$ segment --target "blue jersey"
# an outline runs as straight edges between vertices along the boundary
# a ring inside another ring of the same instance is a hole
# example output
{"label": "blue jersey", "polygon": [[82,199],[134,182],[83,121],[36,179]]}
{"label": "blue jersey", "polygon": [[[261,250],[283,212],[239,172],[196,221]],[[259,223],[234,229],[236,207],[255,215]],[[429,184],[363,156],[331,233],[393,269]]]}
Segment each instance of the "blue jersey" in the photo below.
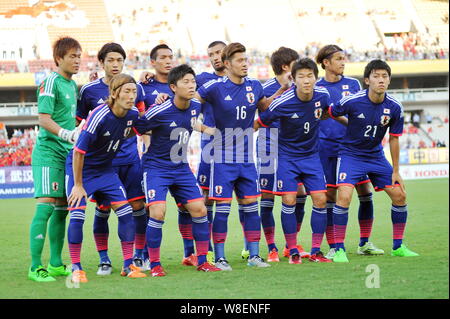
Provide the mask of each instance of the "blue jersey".
{"label": "blue jersey", "polygon": [[400,102],[386,93],[383,102],[378,104],[371,102],[368,96],[368,90],[364,90],[342,99],[330,109],[330,115],[333,117],[344,115],[348,117],[348,124],[346,132],[341,144],[340,154],[357,155],[367,157],[379,157],[384,156],[383,149],[381,143],[384,136],[388,128],[391,135],[400,136],[403,132],[404,117],[403,116],[403,108]]}
{"label": "blue jersey", "polygon": [[156,97],[157,97],[159,93],[165,93],[172,97],[174,93],[173,92],[170,88],[168,83],[164,83],[160,82],[155,79],[150,79],[147,84],[143,83],[139,84],[142,85],[143,89],[145,92],[145,103],[146,109],[147,109],[154,104],[155,104]]}
{"label": "blue jersey", "polygon": [[272,102],[268,109],[260,114],[258,121],[264,126],[268,127],[273,121],[280,120],[280,129],[278,141],[279,157],[289,158],[296,157],[303,157],[318,152],[318,135],[320,119],[323,113],[331,104],[330,96],[326,89],[320,88],[315,88],[312,99],[307,102],[302,101],[298,98],[295,86]]}
{"label": "blue jersey", "polygon": [[75,150],[81,153],[85,154],[83,172],[91,174],[96,174],[108,171],[113,173],[113,167],[112,162],[123,142],[128,135],[138,119],[139,115],[137,108],[133,107],[123,118],[119,118],[114,115],[110,107],[106,103],[94,109],[90,114],[87,121],[83,127],[77,142],[73,150],[69,154],[67,161],[68,166],[72,166],[73,152]]}
{"label": "blue jersey", "polygon": [[200,113],[201,105],[199,101],[195,99],[191,99],[189,108],[185,110],[181,110],[174,105],[173,97],[160,105],[153,106],[147,110],[144,116],[140,119],[136,125],[137,132],[143,133],[152,130],[151,143],[148,150],[143,156],[143,164],[144,168],[153,167],[160,167],[170,169],[178,168],[184,165],[188,165],[187,156],[187,148],[190,136],[194,125]]}
{"label": "blue jersey", "polygon": [[[336,82],[329,82],[322,78],[315,85],[317,86],[326,88],[330,95],[332,103],[336,103],[344,97],[356,93],[362,89],[359,81],[354,78],[342,76],[340,80]],[[327,151],[336,155],[337,156],[339,149],[339,144],[346,132],[346,126],[332,119],[328,119],[320,122],[320,132],[319,137],[323,140],[325,140],[332,143],[327,144]]]}
{"label": "blue jersey", "polygon": [[[280,125],[279,120],[275,120],[266,128],[264,137],[260,135],[262,137],[266,139],[266,153],[270,153],[270,145],[276,143],[277,143],[278,134],[270,134],[273,132],[269,129],[271,128],[275,128],[279,129]],[[267,81],[262,85],[263,87],[264,96],[268,98],[269,98],[278,91],[281,87],[281,86],[276,78],[273,78]],[[261,134],[262,130],[261,130],[259,134]]]}
{"label": "blue jersey", "polygon": [[[79,120],[86,119],[90,112],[97,107],[105,103],[109,95],[109,86],[103,82],[103,78],[101,78],[85,85],[81,88],[79,98],[77,105],[77,119]],[[128,165],[139,161],[139,157],[137,149],[137,137],[133,137],[124,141],[119,151],[114,159],[113,164],[115,166]],[[137,92],[136,105],[145,100],[145,93],[143,87],[139,84],[137,84]]]}
{"label": "blue jersey", "polygon": [[[212,107],[213,107],[209,102],[205,102],[207,103],[202,104],[202,113],[204,118],[203,120],[203,124],[210,127],[215,127],[213,114],[212,111]],[[224,78],[214,73],[204,72],[196,76],[197,89],[198,89],[206,83],[212,80],[216,80]]]}
{"label": "blue jersey", "polygon": [[[213,111],[215,126],[221,133],[221,139],[214,139],[214,154],[216,161],[220,159],[215,157],[221,156],[220,161],[228,163],[241,162],[253,162],[253,133],[252,129],[258,102],[264,97],[262,85],[256,79],[245,78],[243,84],[235,84],[225,76],[223,79],[211,80],[199,88],[198,92],[201,98],[214,105]],[[216,154],[216,146],[218,152]]]}

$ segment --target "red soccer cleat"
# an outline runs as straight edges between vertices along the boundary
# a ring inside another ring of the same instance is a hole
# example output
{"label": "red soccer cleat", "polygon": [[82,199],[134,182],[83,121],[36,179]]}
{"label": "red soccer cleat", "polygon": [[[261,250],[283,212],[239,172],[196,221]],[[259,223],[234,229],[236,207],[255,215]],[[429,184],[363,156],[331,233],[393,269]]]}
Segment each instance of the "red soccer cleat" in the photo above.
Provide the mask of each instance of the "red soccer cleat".
{"label": "red soccer cleat", "polygon": [[310,256],[310,254],[304,250],[302,246],[301,245],[297,245],[297,249],[299,250],[299,255],[300,253],[301,258],[309,258]]}
{"label": "red soccer cleat", "polygon": [[207,262],[206,262],[197,267],[198,272],[199,271],[210,272],[221,271],[221,269]]}
{"label": "red soccer cleat", "polygon": [[302,262],[301,258],[299,254],[294,254],[289,257],[289,264],[302,264]]}
{"label": "red soccer cleat", "polygon": [[327,263],[332,262],[332,260],[325,258],[322,252],[320,251],[314,254],[309,257],[309,261],[314,262],[323,262]]}
{"label": "red soccer cleat", "polygon": [[269,253],[267,259],[268,262],[278,262],[280,261],[279,258],[278,252],[274,247]]}
{"label": "red soccer cleat", "polygon": [[158,265],[156,266],[151,269],[151,273],[152,277],[166,276],[166,274],[162,266],[160,265]]}
{"label": "red soccer cleat", "polygon": [[194,254],[191,254],[190,256],[183,258],[182,263],[182,265],[189,266],[197,266],[198,263],[197,258]]}

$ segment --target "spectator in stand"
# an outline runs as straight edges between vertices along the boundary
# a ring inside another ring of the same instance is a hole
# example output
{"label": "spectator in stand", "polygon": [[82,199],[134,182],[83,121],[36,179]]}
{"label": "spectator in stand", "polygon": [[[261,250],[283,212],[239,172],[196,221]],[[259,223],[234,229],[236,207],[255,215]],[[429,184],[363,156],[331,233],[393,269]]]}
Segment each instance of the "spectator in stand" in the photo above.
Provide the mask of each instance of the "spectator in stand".
{"label": "spectator in stand", "polygon": [[432,122],[433,117],[432,117],[430,113],[427,113],[426,116],[426,122],[429,124],[433,123]]}
{"label": "spectator in stand", "polygon": [[420,126],[420,117],[419,113],[414,113],[413,118],[413,125],[417,128],[421,127]]}
{"label": "spectator in stand", "polygon": [[420,140],[419,143],[418,147],[419,149],[426,148],[426,145],[424,141],[422,140]]}

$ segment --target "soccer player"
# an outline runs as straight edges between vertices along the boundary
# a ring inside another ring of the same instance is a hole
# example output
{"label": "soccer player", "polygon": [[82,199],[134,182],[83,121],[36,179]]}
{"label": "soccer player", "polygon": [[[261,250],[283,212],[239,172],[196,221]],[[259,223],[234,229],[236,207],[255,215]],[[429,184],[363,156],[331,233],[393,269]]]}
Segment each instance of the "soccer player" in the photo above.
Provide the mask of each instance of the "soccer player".
{"label": "soccer player", "polygon": [[206,256],[208,251],[209,229],[206,209],[200,189],[187,161],[187,148],[190,136],[200,112],[200,103],[193,99],[196,87],[195,72],[187,65],[183,64],[172,69],[168,77],[169,85],[175,96],[160,105],[154,106],[146,111],[145,118],[140,120],[137,126],[138,133],[152,132],[152,143],[143,158],[145,192],[150,213],[146,235],[152,276],[157,277],[166,275],[160,261],[160,249],[162,238],[162,227],[164,223],[166,208],[166,197],[169,190],[178,203],[182,204],[188,211],[192,217],[192,232],[196,245],[198,266],[197,270],[206,272],[215,271],[220,271],[220,269],[207,262]]}
{"label": "soccer player", "polygon": [[[273,158],[274,162],[272,166],[269,161],[264,161],[259,159],[260,170],[259,179],[262,195],[260,203],[261,221],[269,251],[267,259],[270,262],[279,262],[278,249],[274,241],[275,233],[275,222],[273,216],[274,199],[276,190],[274,181],[276,166],[276,158]],[[263,84],[264,94],[266,97],[270,97],[281,87],[280,83],[286,76],[286,74],[290,74],[292,66],[299,57],[298,53],[291,48],[281,47],[271,55],[271,66],[276,76]],[[279,121],[274,121],[269,127],[264,130],[260,130],[259,137],[265,140],[265,153],[271,155],[271,146],[275,147],[278,142],[278,135],[273,133],[272,129],[279,130]],[[297,221],[297,234],[299,233],[304,215],[304,207],[306,199],[306,194],[301,182],[300,182],[296,200],[295,214]],[[300,253],[301,257],[308,258],[310,253],[305,252],[302,246],[298,245],[297,247]],[[286,246],[282,252],[285,257],[289,257],[289,251]],[[256,153],[260,156],[260,150]]]}
{"label": "soccer player", "polygon": [[[333,217],[333,208],[336,202],[336,171],[339,148],[340,143],[345,135],[346,127],[331,118],[320,122],[320,141],[319,148],[320,156],[327,182],[327,227],[326,236],[330,249],[326,257],[332,259],[335,253]],[[337,103],[340,99],[349,95],[354,94],[362,89],[358,80],[343,75],[346,57],[344,52],[338,45],[327,45],[320,49],[317,55],[316,60],[325,71],[325,76],[317,82],[317,86],[325,87],[330,94],[332,103]],[[370,181],[366,175],[355,186],[360,202],[358,214],[358,218],[360,227],[360,242],[357,251],[358,254],[365,255],[379,255],[385,252],[377,247],[369,241],[373,222],[373,209],[372,194],[370,188]]]}
{"label": "soccer player", "polygon": [[[31,264],[28,274],[29,279],[40,282],[46,282],[55,281],[55,276],[68,276],[70,272],[63,263],[61,256],[64,240],[66,216],[68,215],[64,178],[65,172],[64,165],[68,154],[79,134],[75,127],[75,116],[77,93],[77,84],[72,80],[72,76],[78,72],[81,60],[81,47],[78,41],[69,37],[64,37],[57,40],[53,46],[53,57],[58,70],[52,73],[42,82],[37,91],[38,99],[38,115],[40,129],[32,155],[32,164],[36,203],[35,213],[30,228],[30,240]],[[47,268],[42,266],[41,257],[48,224],[50,251],[50,261]]]}
{"label": "soccer player", "polygon": [[216,135],[213,140],[214,154],[212,159],[209,192],[209,199],[216,200],[216,210],[213,225],[213,237],[216,266],[223,270],[233,270],[225,257],[224,246],[227,234],[227,223],[230,210],[233,191],[235,191],[238,198],[239,208],[244,215],[244,230],[249,250],[248,266],[265,267],[270,266],[259,256],[260,222],[257,199],[260,195],[257,172],[253,158],[253,121],[256,109],[265,110],[273,99],[282,93],[290,86],[286,82],[272,97],[266,98],[263,94],[263,88],[258,81],[247,77],[248,71],[248,60],[246,54],[246,49],[241,43],[231,43],[222,50],[222,61],[225,66],[227,75],[224,79],[212,80],[203,85],[197,92],[196,97],[203,103],[208,102],[214,106],[213,110]]}
{"label": "soccer player", "polygon": [[145,92],[145,101],[146,109],[155,104],[155,100],[159,93],[165,93],[171,96],[174,94],[170,89],[168,82],[168,75],[173,67],[173,55],[172,50],[167,44],[160,44],[153,48],[150,53],[150,62],[155,71],[155,75],[145,71],[141,76],[147,80],[141,82]]}
{"label": "soccer player", "polygon": [[[80,259],[87,197],[95,194],[96,198],[101,198],[109,203],[118,216],[118,232],[121,243],[124,261],[121,275],[133,278],[147,277],[139,268],[132,264],[135,232],[132,214],[133,210],[128,201],[126,190],[113,165],[113,159],[119,150],[124,139],[128,137],[135,123],[139,116],[138,109],[134,107],[137,94],[137,88],[135,80],[131,76],[124,74],[117,74],[109,81],[110,95],[106,103],[99,106],[92,111],[83,127],[75,147],[69,154],[66,163],[66,177],[68,201],[70,213],[70,221],[68,231],[69,250],[72,262],[72,282],[88,282],[85,272],[82,267]],[[140,178],[135,182],[139,183]]]}
{"label": "soccer player", "polygon": [[325,258],[320,250],[320,246],[326,229],[326,183],[318,152],[318,137],[320,120],[325,117],[327,108],[331,105],[330,96],[326,89],[315,87],[318,74],[318,68],[314,61],[308,58],[303,58],[294,64],[291,71],[295,84],[294,88],[286,92],[272,103],[267,111],[261,113],[255,124],[255,128],[266,127],[271,123],[279,119],[280,130],[278,142],[278,161],[283,164],[277,166],[276,177],[276,194],[282,196],[282,205],[281,218],[283,230],[290,254],[289,264],[301,264],[301,257],[297,247],[296,218],[294,214],[296,204],[298,181],[302,180],[308,193],[311,197],[313,204],[311,217],[312,239],[312,247],[309,260],[316,262],[332,262]]}
{"label": "soccer player", "polygon": [[[333,262],[348,262],[344,244],[345,235],[348,218],[348,211],[351,201],[354,186],[363,176],[368,175],[376,191],[384,190],[392,200],[391,215],[393,226],[393,256],[418,256],[418,254],[410,250],[402,243],[407,217],[406,193],[403,181],[399,173],[399,138],[402,134],[404,121],[402,104],[386,93],[391,80],[391,69],[385,61],[376,59],[367,64],[364,71],[364,82],[369,88],[353,95],[343,98],[328,110],[331,117],[347,115],[348,119],[347,130],[342,142],[337,167],[337,183],[338,187],[337,202],[333,210],[333,214],[336,250]],[[381,142],[389,128],[389,144],[392,160],[392,165],[386,160]]]}
{"label": "soccer player", "polygon": [[[225,67],[221,59],[222,50],[227,45],[222,41],[214,41],[208,45],[207,52],[211,65],[213,66],[214,72],[204,72],[196,76],[197,88],[199,88],[204,84],[212,80],[222,79],[225,75]],[[205,206],[206,206],[211,236],[212,234],[214,201],[209,199],[208,200],[210,176],[210,163],[204,160],[203,153],[202,151],[198,169],[197,178],[198,183],[203,191],[203,195],[205,199]],[[215,127],[213,115],[211,108],[214,106],[207,102],[202,104],[203,124],[209,127]],[[201,149],[203,150],[212,140],[212,136],[206,134],[202,134],[201,143]],[[213,248],[210,239],[208,251],[208,262],[214,262],[214,257]]]}
{"label": "soccer player", "polygon": [[[143,252],[145,243],[145,235],[147,219],[144,203],[144,195],[142,187],[142,170],[137,147],[137,138],[133,137],[124,141],[113,160],[113,166],[126,190],[128,200],[133,209],[133,216],[135,228],[135,253],[133,257],[133,262],[135,266],[145,269]],[[114,76],[122,72],[126,57],[126,53],[120,44],[114,43],[106,43],[98,52],[97,57],[100,64],[104,70],[105,76],[83,86],[80,91],[77,110],[77,120],[86,119],[89,113],[98,106],[104,104],[109,95],[109,83]],[[94,195],[94,199],[97,203],[95,210],[93,230],[96,245],[100,258],[97,275],[110,275],[112,271],[111,261],[108,255],[108,241],[109,233],[108,220],[110,213],[110,203],[106,202]],[[141,85],[137,83],[137,92],[136,105],[139,111],[143,113],[145,110],[144,100],[145,94]]]}

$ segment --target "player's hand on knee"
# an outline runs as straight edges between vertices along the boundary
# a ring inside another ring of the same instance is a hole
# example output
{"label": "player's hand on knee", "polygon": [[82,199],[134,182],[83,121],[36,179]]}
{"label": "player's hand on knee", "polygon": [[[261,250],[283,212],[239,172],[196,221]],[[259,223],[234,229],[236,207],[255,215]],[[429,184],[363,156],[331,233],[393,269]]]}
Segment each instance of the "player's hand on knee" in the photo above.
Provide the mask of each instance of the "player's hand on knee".
{"label": "player's hand on knee", "polygon": [[71,193],[68,198],[68,205],[71,207],[76,207],[80,206],[82,200],[84,197],[87,203],[87,194],[83,186],[77,186],[77,185],[73,187]]}
{"label": "player's hand on knee", "polygon": [[406,194],[406,190],[403,179],[402,178],[398,172],[394,172],[392,175],[392,185],[399,184],[402,191],[402,192]]}

